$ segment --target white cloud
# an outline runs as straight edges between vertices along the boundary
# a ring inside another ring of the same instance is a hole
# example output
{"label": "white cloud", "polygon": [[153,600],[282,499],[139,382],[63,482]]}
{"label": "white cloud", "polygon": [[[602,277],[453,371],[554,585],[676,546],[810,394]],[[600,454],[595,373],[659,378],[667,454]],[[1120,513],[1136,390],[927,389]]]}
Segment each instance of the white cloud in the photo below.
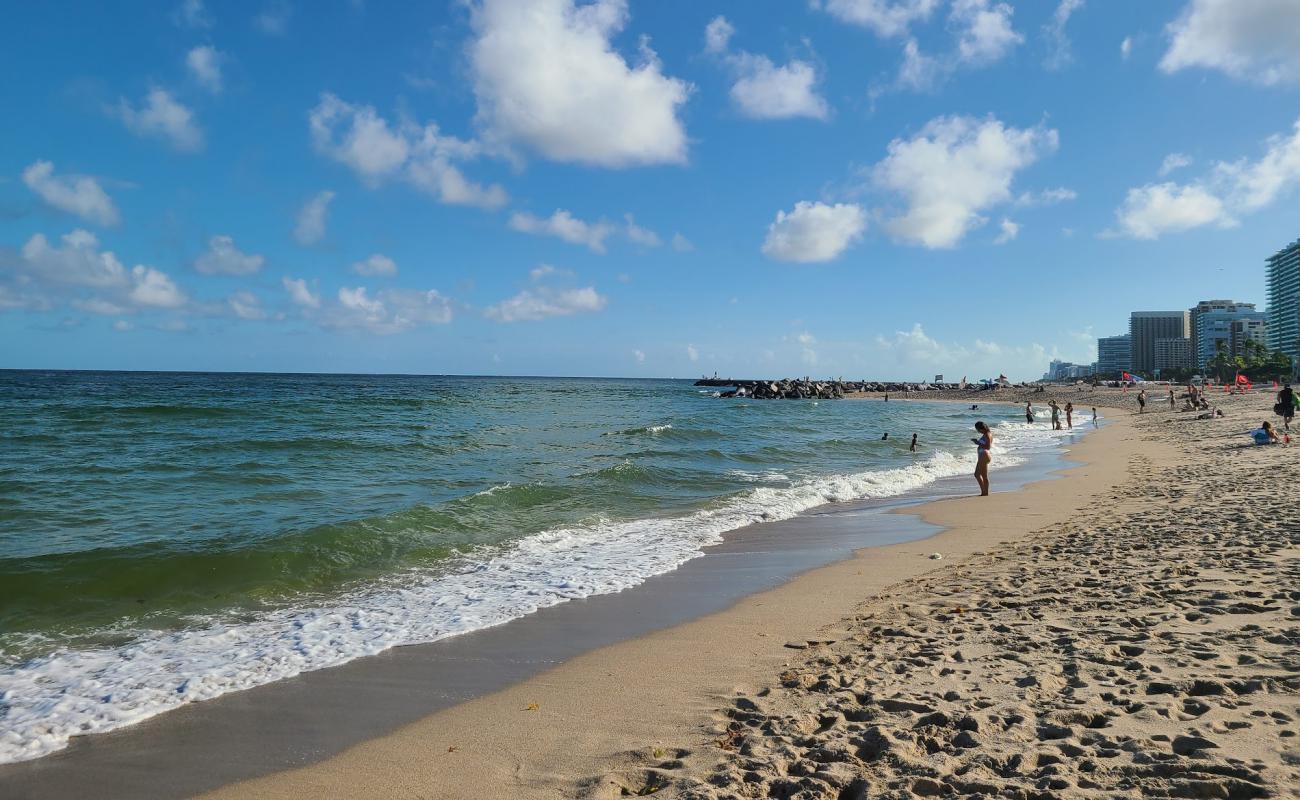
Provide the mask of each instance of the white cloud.
{"label": "white cloud", "polygon": [[194,266],[197,271],[208,274],[243,275],[255,273],[261,268],[264,262],[263,256],[245,254],[236,247],[232,237],[224,235],[216,235],[209,240],[209,249],[195,260]]}
{"label": "white cloud", "polygon": [[130,322],[126,320],[116,320],[112,325],[113,330],[120,332],[127,332],[133,330],[135,326]]}
{"label": "white cloud", "polygon": [[918,42],[914,39],[908,39],[904,46],[904,59],[899,69],[897,84],[903,88],[915,91],[930,91],[947,77],[950,69],[938,60],[921,52]]}
{"label": "white cloud", "polygon": [[266,320],[269,315],[261,305],[259,297],[248,291],[239,291],[230,296],[227,301],[232,313],[238,318],[246,320]]}
{"label": "white cloud", "polygon": [[778,67],[768,57],[743,51],[731,52],[727,47],[734,30],[724,17],[718,16],[705,28],[706,51],[718,56],[734,74],[735,80],[730,90],[730,97],[737,108],[746,116],[757,119],[774,119],[808,117],[825,120],[829,115],[829,106],[816,90],[818,78],[815,68],[807,62],[795,60]]}
{"label": "white cloud", "polygon": [[292,302],[296,305],[312,309],[321,307],[321,298],[319,294],[312,291],[307,285],[305,279],[292,279],[284,276],[282,283]]}
{"label": "white cloud", "polygon": [[1003,218],[1000,224],[1000,233],[994,240],[994,244],[1005,244],[1015,239],[1018,235],[1020,228],[1019,224],[1007,218]]}
{"label": "white cloud", "polygon": [[829,261],[837,257],[861,237],[866,228],[867,220],[865,211],[857,204],[841,204],[829,205],[821,202],[799,201],[791,212],[778,211],[775,219],[768,229],[761,251],[766,255],[777,260],[805,263]]}
{"label": "white cloud", "polygon": [[801,344],[806,346],[815,344],[817,340],[809,331],[803,331],[795,337],[796,341]]}
{"label": "white cloud", "polygon": [[205,9],[203,0],[182,0],[172,15],[173,22],[180,27],[192,29],[205,29],[211,26],[212,22]]}
{"label": "white cloud", "polygon": [[644,352],[640,350],[633,350],[633,356],[637,363],[645,363],[646,356]]}
{"label": "white cloud", "polygon": [[451,323],[453,316],[451,301],[436,290],[384,290],[371,297],[366,287],[343,287],[338,290],[336,302],[305,313],[324,328],[335,330],[361,330],[383,335],[398,333],[427,325],[441,325]]}
{"label": "white cloud", "polygon": [[1191,157],[1181,153],[1171,153],[1165,157],[1158,171],[1158,175],[1162,177],[1174,171],[1190,165],[1194,162]]}
{"label": "white cloud", "polygon": [[874,342],[875,350],[898,370],[909,375],[942,373],[951,376],[966,375],[971,382],[1004,374],[1015,380],[1037,377],[1045,369],[1050,359],[1059,355],[1055,347],[1049,349],[1037,343],[1012,346],[976,339],[969,344],[947,343],[930,337],[919,323],[915,323],[909,331],[897,331],[891,336],[878,335]]}
{"label": "white cloud", "polygon": [[49,310],[66,303],[90,313],[117,315],[158,308],[179,308],[188,304],[188,299],[167,274],[150,267],[139,265],[127,269],[112,252],[100,250],[97,236],[87,231],[78,229],[62,236],[58,246],[52,245],[42,233],[32,236],[21,249],[16,260],[0,262],[0,279],[8,278],[10,286],[0,285],[0,306]]}
{"label": "white cloud", "polygon": [[1132,36],[1127,36],[1121,41],[1120,50],[1122,59],[1127,60],[1131,55],[1134,43]]}
{"label": "white cloud", "polygon": [[598,312],[607,305],[607,298],[591,287],[571,289],[557,289],[543,286],[523,290],[514,296],[485,309],[486,316],[500,322],[535,321],[553,317]]}
{"label": "white cloud", "polygon": [[214,93],[222,92],[223,84],[221,65],[224,56],[210,45],[202,45],[191,49],[186,56],[186,65],[194,79],[203,87]]}
{"label": "white cloud", "polygon": [[1166,27],[1171,44],[1158,65],[1163,72],[1170,73],[1193,67],[1216,69],[1236,78],[1268,85],[1300,82],[1300,5],[1293,0],[1190,0],[1177,19]]}
{"label": "white cloud", "polygon": [[696,347],[692,344],[688,344],[686,347],[686,352],[690,361],[695,362],[699,360],[699,353]]}
{"label": "white cloud", "polygon": [[1027,129],[1008,128],[995,118],[980,119],[957,116],[932,119],[913,139],[894,139],[888,146],[888,156],[874,167],[871,174],[875,185],[898,194],[906,201],[907,211],[886,221],[885,227],[895,238],[933,248],[948,248],[957,245],[968,231],[986,222],[980,213],[1012,199],[1011,184],[1016,173],[1058,147],[1058,132],[1041,126]]}
{"label": "white cloud", "polygon": [[958,53],[962,61],[973,64],[987,64],[999,60],[1025,39],[1012,28],[1013,7],[1003,1],[990,4],[992,0],[954,0],[949,19],[959,32]]}
{"label": "white cloud", "polygon": [[626,226],[625,231],[629,240],[638,245],[645,247],[658,247],[662,245],[662,240],[655,232],[637,225],[635,222],[632,214],[628,213],[624,215]]}
{"label": "white cloud", "polygon": [[1045,63],[1049,69],[1058,69],[1070,63],[1073,59],[1071,43],[1065,31],[1066,26],[1072,14],[1084,5],[1084,0],[1061,0],[1050,22],[1043,26],[1043,33],[1049,48],[1049,53]]}
{"label": "white cloud", "polygon": [[615,232],[614,225],[604,221],[589,223],[574,217],[568,210],[558,209],[548,218],[540,218],[526,212],[516,212],[511,215],[508,223],[510,228],[517,231],[531,234],[552,236],[573,244],[584,245],[594,252],[605,253],[605,239]]}
{"label": "white cloud", "polygon": [[568,270],[560,269],[548,264],[542,264],[534,268],[529,273],[530,279],[535,282],[554,277],[561,277],[570,278],[574,277],[574,273]]}
{"label": "white cloud", "polygon": [[892,37],[906,34],[912,22],[925,21],[939,4],[939,0],[811,0],[811,5],[844,22],[867,28],[883,37]]}
{"label": "white cloud", "polygon": [[313,145],[318,152],[349,167],[368,185],[376,186],[386,179],[401,178],[444,203],[490,209],[500,208],[508,200],[505,190],[497,184],[483,185],[469,181],[455,163],[476,158],[482,153],[478,143],[442,135],[434,122],[421,126],[408,120],[392,126],[371,107],[348,103],[329,93],[323,93],[319,104],[309,112],[309,127]]}
{"label": "white cloud", "polygon": [[263,10],[253,18],[253,26],[261,32],[268,35],[283,35],[287,30],[289,20],[294,10],[286,0],[271,0]]}
{"label": "white cloud", "polygon": [[693,243],[680,233],[674,233],[671,241],[671,245],[674,251],[679,252],[689,252],[694,251],[695,247]]}
{"label": "white cloud", "polygon": [[90,222],[105,226],[115,226],[119,221],[118,211],[112,200],[95,179],[90,177],[74,175],[55,177],[53,163],[46,161],[36,161],[24,170],[21,177],[26,186],[52,207],[74,214]]}
{"label": "white cloud", "polygon": [[1048,206],[1077,199],[1078,195],[1076,191],[1065,187],[1057,187],[1049,189],[1022,192],[1016,199],[1014,205],[1021,207],[1027,207]]}
{"label": "white cloud", "polygon": [[1264,154],[1256,161],[1243,158],[1233,162],[1217,162],[1204,177],[1185,184],[1172,183],[1148,184],[1130,189],[1116,213],[1120,234],[1141,239],[1155,239],[1164,233],[1180,232],[1207,225],[1231,227],[1237,224],[1237,218],[1268,206],[1300,187],[1300,119],[1290,135],[1275,135],[1266,140]]}
{"label": "white cloud", "polygon": [[1183,186],[1173,183],[1147,184],[1129,190],[1122,207],[1116,212],[1122,232],[1136,239],[1156,239],[1163,233],[1184,231],[1212,223],[1228,226],[1232,225],[1222,201],[1201,186]]}
{"label": "white cloud", "polygon": [[610,167],[685,162],[688,145],[685,129],[677,114],[691,92],[689,83],[666,75],[644,36],[640,42],[639,63],[632,67],[611,45],[611,38],[626,27],[629,17],[626,0],[597,0],[577,6],[573,0],[484,0],[473,6],[472,23],[475,34],[467,49],[478,103],[478,120],[490,140],[505,147],[522,146],[552,160]]}
{"label": "white cloud", "polygon": [[179,102],[165,89],[155,88],[149,91],[143,104],[138,108],[122,98],[113,113],[136,135],[164,139],[177,151],[194,152],[203,149],[204,138],[191,110]]}
{"label": "white cloud", "polygon": [[368,276],[395,276],[398,272],[397,264],[390,258],[376,252],[364,260],[353,263],[352,270],[358,274]]}
{"label": "white cloud", "polygon": [[326,190],[317,193],[304,205],[297,215],[294,233],[295,240],[304,246],[317,243],[324,238],[327,227],[329,205],[336,195],[333,191]]}

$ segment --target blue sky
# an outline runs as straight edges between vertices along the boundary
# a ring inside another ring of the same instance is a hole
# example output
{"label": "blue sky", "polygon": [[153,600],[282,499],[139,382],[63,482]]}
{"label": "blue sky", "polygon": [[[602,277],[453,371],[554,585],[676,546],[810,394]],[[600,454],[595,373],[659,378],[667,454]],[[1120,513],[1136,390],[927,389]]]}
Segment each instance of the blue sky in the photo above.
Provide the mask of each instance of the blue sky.
{"label": "blue sky", "polygon": [[149,4],[10,3],[0,14],[0,103],[10,111],[0,129],[0,367],[662,376],[811,374],[899,378],[1042,374],[1049,358],[1093,360],[1096,336],[1126,331],[1128,311],[1187,307],[1206,297],[1263,302],[1263,259],[1300,235],[1300,52],[1300,4],[1292,0],[998,2],[994,0],[760,0],[744,3],[555,0],[176,2]]}

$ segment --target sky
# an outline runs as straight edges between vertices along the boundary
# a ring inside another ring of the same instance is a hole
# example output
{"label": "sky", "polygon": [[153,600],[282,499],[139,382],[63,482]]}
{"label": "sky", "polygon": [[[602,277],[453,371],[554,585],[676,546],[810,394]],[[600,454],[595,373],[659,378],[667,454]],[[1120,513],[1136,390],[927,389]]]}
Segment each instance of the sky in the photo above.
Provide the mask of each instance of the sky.
{"label": "sky", "polygon": [[804,375],[880,379],[1039,377],[1050,359],[1094,361],[1097,336],[1126,333],[1129,311],[1186,308],[1211,297],[1264,303],[1264,259],[1300,236],[1300,0],[754,0],[745,3],[672,0],[250,0],[99,4],[45,1],[0,9],[0,273],[0,368],[186,370],[663,377]]}

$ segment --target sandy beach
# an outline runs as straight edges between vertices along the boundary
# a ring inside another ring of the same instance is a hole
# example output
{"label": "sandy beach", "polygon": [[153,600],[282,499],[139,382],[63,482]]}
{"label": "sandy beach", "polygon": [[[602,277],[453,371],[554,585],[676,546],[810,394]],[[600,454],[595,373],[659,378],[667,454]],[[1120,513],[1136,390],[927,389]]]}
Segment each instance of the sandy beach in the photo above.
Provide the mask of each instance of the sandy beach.
{"label": "sandy beach", "polygon": [[923,541],[870,549],[704,618],[580,656],[528,681],[440,712],[312,766],[228,786],[209,797],[612,797],[641,794],[687,797],[848,797],[916,795],[1258,797],[1296,793],[1300,639],[1297,546],[1300,517],[1288,492],[1300,475],[1291,447],[1252,447],[1246,435],[1272,406],[1268,394],[1220,398],[1227,418],[1209,422],[1153,404],[1139,417],[1131,394],[1070,388],[1058,399],[1105,407],[1108,424],[1072,450],[1079,463],[1059,479],[992,496],[949,499],[922,506],[920,514],[945,532]]}

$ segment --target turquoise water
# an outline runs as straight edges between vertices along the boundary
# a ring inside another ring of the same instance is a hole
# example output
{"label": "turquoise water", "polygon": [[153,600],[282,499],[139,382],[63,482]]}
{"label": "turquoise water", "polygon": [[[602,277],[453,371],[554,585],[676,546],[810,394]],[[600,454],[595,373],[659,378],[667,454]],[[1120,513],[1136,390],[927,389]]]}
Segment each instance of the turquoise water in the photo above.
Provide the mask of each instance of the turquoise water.
{"label": "turquoise water", "polygon": [[[921,491],[940,477],[968,472],[973,463],[972,424],[979,417],[999,425],[999,465],[1056,441],[1046,426],[1026,427],[1013,406],[975,412],[949,403],[722,400],[683,381],[378,376],[7,372],[0,381],[0,762],[38,756],[62,746],[72,732],[113,729],[172,707],[416,641],[427,641],[499,623],[566,599],[624,589],[695,556],[724,533],[751,523],[785,518],[824,503]],[[920,432],[920,453],[907,452],[912,432]]]}

